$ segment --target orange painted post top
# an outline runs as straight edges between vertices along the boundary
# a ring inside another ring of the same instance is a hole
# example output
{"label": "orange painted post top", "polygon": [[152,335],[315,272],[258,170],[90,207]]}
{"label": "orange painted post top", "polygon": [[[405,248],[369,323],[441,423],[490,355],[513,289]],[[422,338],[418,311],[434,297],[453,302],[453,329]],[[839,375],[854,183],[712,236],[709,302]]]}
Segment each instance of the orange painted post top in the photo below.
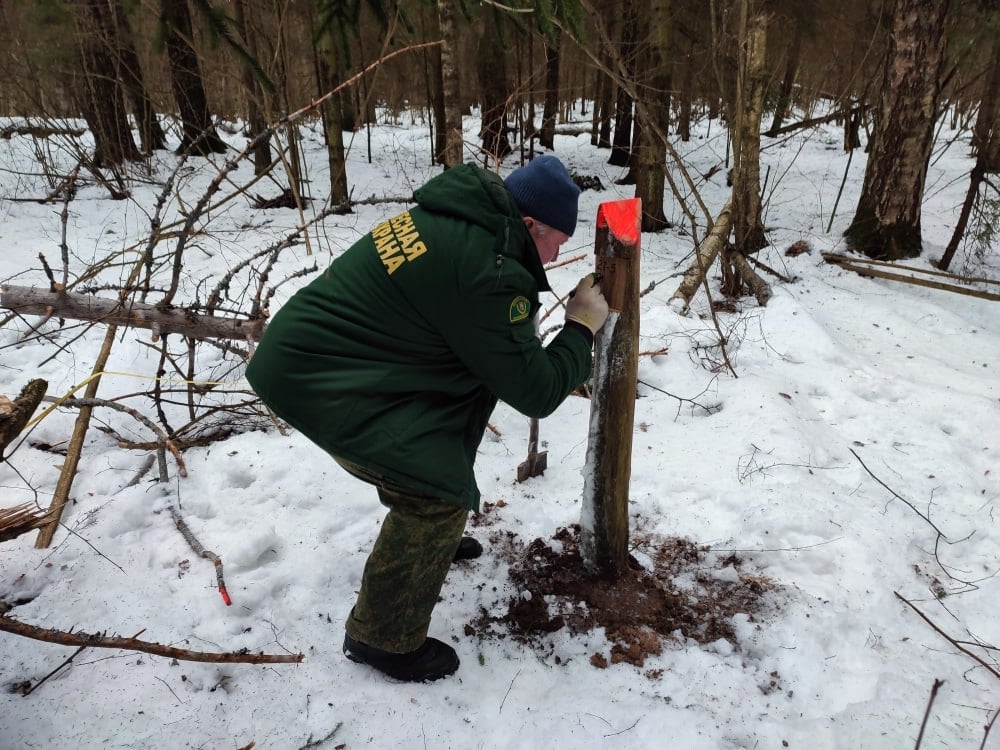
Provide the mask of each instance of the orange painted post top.
{"label": "orange painted post top", "polygon": [[602,203],[598,206],[597,221],[598,236],[595,251],[596,255],[595,272],[601,276],[601,290],[612,311],[621,312],[626,302],[627,275],[638,272],[634,262],[639,243],[641,230],[641,198],[632,198]]}
{"label": "orange painted post top", "polygon": [[599,229],[607,228],[612,236],[624,245],[633,246],[638,242],[640,234],[641,210],[641,198],[633,198],[603,203],[598,206],[597,225]]}

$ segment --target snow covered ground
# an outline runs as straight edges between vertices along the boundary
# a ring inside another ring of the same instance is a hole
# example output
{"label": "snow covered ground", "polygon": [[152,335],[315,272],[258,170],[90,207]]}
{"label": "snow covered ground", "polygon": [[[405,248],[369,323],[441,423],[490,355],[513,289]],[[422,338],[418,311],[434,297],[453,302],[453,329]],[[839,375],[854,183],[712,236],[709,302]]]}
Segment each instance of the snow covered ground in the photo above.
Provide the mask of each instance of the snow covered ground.
{"label": "snow covered ground", "polygon": [[[775,295],[765,309],[749,298],[720,317],[737,377],[726,372],[703,292],[685,317],[667,305],[692,250],[683,214],[670,200],[672,229],[642,238],[642,278],[641,331],[640,359],[631,484],[632,529],[647,539],[681,536],[719,551],[706,566],[737,549],[745,570],[777,583],[763,616],[735,618],[736,642],[703,646],[679,637],[644,665],[591,666],[591,655],[610,650],[603,633],[555,634],[542,653],[511,639],[466,637],[464,626],[485,612],[498,615],[509,590],[508,563],[488,545],[484,558],[454,566],[436,611],[431,634],[453,643],[463,662],[456,676],[430,685],[398,684],[342,656],[343,624],[383,513],[372,489],[350,477],[300,435],[257,430],[185,452],[187,479],[170,459],[170,482],[127,485],[148,454],[119,448],[103,423],[142,441],[150,433],[126,414],[98,409],[61,529],[51,549],[34,550],[34,533],[0,544],[0,600],[13,605],[9,617],[49,629],[100,631],[199,651],[304,653],[300,665],[219,665],[89,648],[25,697],[16,686],[35,685],[75,650],[0,632],[0,748],[490,748],[897,748],[914,746],[935,679],[943,681],[927,719],[923,748],[1000,748],[1000,728],[984,733],[1000,704],[1000,332],[997,302],[855,275],[822,261],[821,252],[840,252],[864,173],[864,153],[855,153],[831,229],[827,231],[847,162],[838,130],[823,128],[764,143],[766,223],[772,245],[758,257],[794,282],[768,277]],[[511,533],[526,543],[579,520],[590,403],[574,396],[540,426],[549,466],[544,476],[516,484],[516,467],[525,458],[529,420],[500,404],[481,448],[477,474],[489,511],[474,534]],[[60,273],[61,205],[10,201],[47,194],[28,141],[19,135],[0,143],[0,282],[47,287],[38,253]],[[93,183],[81,188],[67,210],[70,277],[145,238],[161,185],[177,158],[161,153],[129,201],[114,201]],[[34,376],[49,380],[49,395],[62,395],[90,376],[105,330],[46,322],[47,338],[28,337],[25,318],[0,328],[0,393],[12,397]],[[209,224],[186,254],[181,303],[195,299],[238,260],[292,230],[302,218],[290,210],[254,211],[244,195],[210,212]],[[433,174],[426,125],[407,116],[373,129],[373,163],[368,164],[361,133],[348,156],[354,198],[403,197]],[[580,225],[561,258],[586,257],[549,273],[556,292],[564,293],[591,268],[597,206],[633,194],[586,135],[559,135],[555,151],[575,174],[599,176],[606,189],[582,194]],[[923,219],[924,255],[908,264],[929,270],[949,239],[967,185],[968,138],[944,131],[930,169]],[[271,282],[317,263],[321,267],[402,204],[373,202],[326,220],[310,242],[284,252]],[[145,330],[126,330],[116,338],[100,393],[154,416],[146,391],[159,361]],[[24,442],[0,466],[1,507],[52,496],[62,457]],[[724,133],[718,123],[703,123],[691,143],[677,144],[713,213],[726,201]],[[222,603],[211,562],[196,557],[171,520],[176,506],[199,541],[222,558],[232,607]],[[177,175],[185,206],[195,202],[223,159],[190,161]],[[29,440],[57,445],[69,439],[76,411],[57,408],[36,425]],[[1000,258],[995,247],[984,259],[959,254],[951,269],[1000,279]],[[307,141],[315,206],[321,206],[326,164],[315,130]],[[239,384],[240,374],[207,353],[196,376]],[[980,660],[960,652],[896,596],[897,591]],[[118,282],[135,254],[125,253],[100,279]],[[280,286],[273,308],[312,276]],[[253,171],[245,163],[229,177],[236,186],[250,181]],[[802,239],[811,252],[788,258],[784,250]],[[274,195],[276,187],[258,182],[251,194]],[[65,166],[71,155],[52,148],[52,157]],[[183,207],[171,198],[167,219]],[[472,142],[479,123],[467,121]]]}

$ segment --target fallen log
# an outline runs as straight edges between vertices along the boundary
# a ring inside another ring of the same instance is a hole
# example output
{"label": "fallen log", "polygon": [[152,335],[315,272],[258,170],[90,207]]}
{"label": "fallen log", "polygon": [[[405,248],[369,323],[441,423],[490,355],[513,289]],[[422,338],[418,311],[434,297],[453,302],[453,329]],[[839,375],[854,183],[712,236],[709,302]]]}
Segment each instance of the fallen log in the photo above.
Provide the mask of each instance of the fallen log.
{"label": "fallen log", "polygon": [[717,256],[728,240],[732,225],[731,197],[721,210],[710,231],[696,251],[694,260],[685,273],[683,279],[669,301],[670,306],[681,313],[685,313],[694,295],[705,279],[709,269]]}
{"label": "fallen log", "polygon": [[176,333],[195,339],[223,339],[247,341],[259,341],[266,319],[242,319],[203,315],[187,308],[165,307],[135,302],[121,303],[117,300],[65,291],[51,291],[32,287],[0,286],[0,306],[22,314],[100,322],[105,324],[150,329],[155,339],[161,334]]}
{"label": "fallen log", "polygon": [[881,270],[886,267],[908,272],[935,277],[941,277],[960,282],[979,282],[989,284],[996,284],[1000,282],[991,279],[963,277],[939,271],[935,271],[904,265],[896,265],[887,262],[840,255],[832,253],[822,253],[825,261],[860,275],[894,281],[995,301],[1000,301],[1000,294],[988,292],[957,284],[945,283],[926,278]]}

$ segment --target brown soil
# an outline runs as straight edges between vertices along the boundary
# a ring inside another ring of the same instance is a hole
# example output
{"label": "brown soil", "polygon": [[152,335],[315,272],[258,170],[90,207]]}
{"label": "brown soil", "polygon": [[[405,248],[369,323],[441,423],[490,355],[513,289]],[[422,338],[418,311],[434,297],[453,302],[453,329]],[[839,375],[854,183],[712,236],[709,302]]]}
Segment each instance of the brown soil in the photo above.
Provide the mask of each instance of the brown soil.
{"label": "brown soil", "polygon": [[[733,615],[744,612],[752,621],[770,600],[765,594],[775,586],[769,579],[742,571],[742,561],[734,554],[723,557],[680,537],[637,540],[653,560],[651,571],[635,564],[619,578],[590,575],[584,567],[579,548],[579,526],[557,531],[554,544],[537,538],[526,546],[513,533],[494,532],[490,541],[493,550],[509,562],[513,592],[506,604],[506,614],[497,617],[486,612],[465,627],[467,634],[485,637],[506,633],[526,643],[545,648],[549,634],[565,629],[578,635],[602,626],[612,645],[610,663],[627,662],[642,667],[647,656],[659,654],[666,640],[684,637],[704,644],[724,639],[737,646],[732,624]],[[590,661],[599,668],[609,666],[606,655],[595,652]],[[717,570],[731,566],[736,572],[720,579],[710,572],[713,565]],[[683,590],[673,582],[683,575]]]}

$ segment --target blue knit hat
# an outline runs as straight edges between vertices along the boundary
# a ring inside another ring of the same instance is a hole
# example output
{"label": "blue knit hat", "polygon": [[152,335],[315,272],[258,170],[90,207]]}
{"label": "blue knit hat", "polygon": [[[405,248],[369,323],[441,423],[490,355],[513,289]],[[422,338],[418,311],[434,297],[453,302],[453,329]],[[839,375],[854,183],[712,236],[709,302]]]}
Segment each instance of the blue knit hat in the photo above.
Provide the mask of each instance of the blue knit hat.
{"label": "blue knit hat", "polygon": [[523,216],[529,216],[568,235],[572,235],[576,228],[580,189],[572,180],[566,168],[558,158],[548,155],[535,158],[525,166],[515,170],[503,181],[513,197]]}

